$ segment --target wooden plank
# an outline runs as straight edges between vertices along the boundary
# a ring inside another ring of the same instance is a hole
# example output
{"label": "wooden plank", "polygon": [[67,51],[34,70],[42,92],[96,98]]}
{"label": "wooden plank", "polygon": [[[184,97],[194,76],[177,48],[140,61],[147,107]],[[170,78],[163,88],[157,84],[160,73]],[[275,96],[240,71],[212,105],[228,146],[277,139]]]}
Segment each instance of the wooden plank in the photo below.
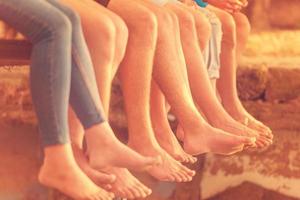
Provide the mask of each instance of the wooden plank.
{"label": "wooden plank", "polygon": [[32,46],[29,41],[23,40],[1,40],[0,38],[0,67],[3,66],[12,65],[16,66],[21,65],[25,65],[29,64]]}

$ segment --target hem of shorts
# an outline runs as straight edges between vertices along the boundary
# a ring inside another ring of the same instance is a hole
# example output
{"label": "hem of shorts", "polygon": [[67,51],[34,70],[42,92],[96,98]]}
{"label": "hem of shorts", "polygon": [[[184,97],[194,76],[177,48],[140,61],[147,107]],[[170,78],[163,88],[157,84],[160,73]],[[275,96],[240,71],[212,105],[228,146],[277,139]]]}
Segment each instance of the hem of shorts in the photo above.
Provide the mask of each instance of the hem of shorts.
{"label": "hem of shorts", "polygon": [[218,70],[208,70],[208,74],[210,79],[219,79],[220,78],[220,74]]}

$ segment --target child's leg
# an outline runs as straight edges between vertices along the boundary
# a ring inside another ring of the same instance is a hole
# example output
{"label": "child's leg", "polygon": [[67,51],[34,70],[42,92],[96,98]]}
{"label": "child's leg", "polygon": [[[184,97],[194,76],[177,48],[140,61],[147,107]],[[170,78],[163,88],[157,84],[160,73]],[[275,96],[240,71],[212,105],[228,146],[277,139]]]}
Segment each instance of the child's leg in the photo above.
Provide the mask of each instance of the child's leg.
{"label": "child's leg", "polygon": [[237,61],[240,61],[242,55],[246,47],[247,42],[251,31],[251,26],[249,21],[246,15],[240,12],[238,12],[231,15],[233,16],[236,26],[236,32],[237,38],[236,49]]}
{"label": "child's leg", "polygon": [[166,101],[164,95],[154,80],[152,80],[151,91],[151,99],[150,103],[151,115],[151,119],[156,138],[160,146],[169,154],[175,159],[181,162],[185,162],[192,163],[196,162],[197,159],[190,155],[184,152],[183,148],[182,148],[177,139],[170,126],[167,116],[168,112],[166,108]]}
{"label": "child's leg", "polygon": [[0,18],[28,37],[32,41],[33,45],[31,72],[31,86],[34,106],[38,117],[45,154],[45,159],[39,177],[40,181],[47,185],[58,189],[75,199],[85,199],[100,198],[111,199],[111,197],[91,182],[81,171],[74,160],[68,138],[67,115],[68,98],[70,89],[71,71],[71,24],[69,19],[61,12],[46,1],[41,1],[32,0],[28,1],[0,1]]}
{"label": "child's leg", "polygon": [[[142,142],[138,137],[131,137],[129,142],[131,147],[145,155],[159,155],[162,157],[164,165],[160,167],[153,168],[148,171],[150,174],[160,180],[165,180],[176,181],[178,182],[191,180],[194,172],[185,167],[165,152],[159,145],[156,139],[152,128],[150,119],[148,119],[150,121],[149,128],[144,130],[143,133],[133,132],[129,134],[133,134],[131,135],[140,134],[143,138]],[[155,68],[159,68],[156,64],[156,56],[162,53],[160,48],[157,46],[162,46],[163,44],[168,45],[160,35],[164,32],[169,32],[170,25],[172,25],[172,19],[168,12],[165,12],[163,8],[152,3],[152,1],[140,1],[143,6],[150,12],[154,14],[157,20],[158,28],[158,36],[154,58],[154,68]],[[165,51],[164,54],[169,56],[169,52]],[[166,57],[168,63],[170,61],[170,57]],[[154,69],[154,70],[153,74],[159,73]],[[141,124],[138,126],[146,126],[146,124]],[[148,109],[147,113],[151,114]],[[146,117],[150,118],[150,115]],[[171,50],[173,51],[177,49]],[[151,76],[151,72],[149,75]],[[149,107],[146,108],[149,109]]]}
{"label": "child's leg", "polygon": [[[101,98],[103,103],[106,117],[108,115],[111,84],[116,71],[125,51],[127,40],[127,28],[122,20],[110,11],[90,0],[86,0],[81,3],[71,0],[62,0],[66,3],[78,11],[81,16],[84,33],[89,48],[96,73],[96,77]],[[146,187],[133,176],[130,173],[127,169],[110,166],[99,170],[116,175],[116,179],[111,185],[111,190],[118,196],[124,198],[141,198],[150,194],[151,190]],[[91,169],[83,153],[81,143],[82,145],[83,131],[75,129],[79,122],[78,121],[72,124],[75,128],[71,133],[71,137],[76,141],[78,141],[76,146],[72,149],[77,152],[77,160],[80,164],[85,172],[94,180],[97,180],[97,184],[103,182],[103,179],[97,171]],[[128,159],[126,156],[124,159]]]}
{"label": "child's leg", "polygon": [[[192,113],[189,114],[187,119],[183,120],[184,114],[180,114],[176,113],[176,106],[172,105],[173,102],[169,100],[166,94],[167,99],[174,110],[185,133],[185,139],[186,137],[185,145],[192,151],[200,150],[204,152],[207,151],[215,151],[219,153],[223,151],[229,153],[233,149],[237,150],[238,148],[233,147],[242,147],[245,143],[239,137],[229,134],[217,129],[215,129],[210,126],[203,120],[198,112],[198,117],[194,118]],[[181,40],[188,71],[190,84],[192,91],[196,85],[194,81],[200,79],[197,77],[195,78],[195,74],[199,74],[199,69],[204,78],[206,78],[205,86],[201,83],[199,87],[204,87],[200,92],[204,92],[211,87],[207,75],[206,69],[204,68],[201,51],[199,48],[194,14],[181,3],[171,3],[166,6],[176,14],[179,21]],[[185,90],[178,86],[178,79],[179,78],[173,78],[177,83],[175,87],[180,89],[177,94],[177,96],[182,97],[181,92]],[[178,90],[173,88],[167,88],[175,93]],[[220,149],[212,149],[211,144],[215,147],[223,147]],[[183,106],[190,101],[185,100],[186,103],[182,103]],[[194,98],[197,103],[197,99],[194,92]],[[212,102],[204,102],[207,104]],[[191,110],[187,108],[185,111]],[[209,140],[209,144],[205,143]],[[199,90],[197,95],[200,95]],[[195,80],[191,80],[193,77]],[[193,99],[191,99],[193,105]],[[193,109],[196,109],[195,105]],[[203,66],[202,68],[198,66]]]}
{"label": "child's leg", "polygon": [[[221,67],[220,72],[221,76],[217,83],[217,89],[221,99],[223,105],[226,110],[235,120],[239,121],[242,120],[238,118],[234,114],[233,107],[235,107],[231,105],[242,105],[238,97],[238,94],[236,86],[236,67],[237,63],[236,52],[236,47],[237,41],[236,36],[236,25],[234,20],[232,16],[228,13],[219,9],[214,7],[209,8],[217,15],[220,20],[222,24],[223,38],[222,36],[221,53],[220,57],[221,59]],[[264,135],[268,135],[269,133],[260,131],[259,134],[262,136],[261,141],[262,143],[266,144],[270,142]],[[258,146],[264,146],[263,144]]]}
{"label": "child's leg", "polygon": [[[128,36],[128,30],[126,25],[122,19],[114,13],[103,7],[92,0],[83,0],[84,3],[89,11],[92,12],[89,17],[90,21],[86,20],[83,20],[84,31],[87,42],[89,48],[96,73],[96,79],[97,77],[99,91],[106,115],[108,116],[109,112],[109,107],[111,92],[112,81],[115,76],[121,62],[124,56],[127,44]],[[104,35],[101,37],[99,37],[99,31],[103,31]],[[97,23],[97,28],[93,27],[94,23]],[[98,21],[94,22],[96,18]]]}
{"label": "child's leg", "polygon": [[[97,123],[98,118],[97,113],[101,112],[104,117],[105,114],[99,110],[102,110],[93,67],[83,35],[81,28],[80,20],[76,20],[72,25],[73,40],[72,49],[73,61],[72,76],[71,97],[70,101],[78,118],[79,118],[86,131],[85,135],[87,144],[90,164],[94,169],[102,169],[108,166],[115,166],[126,167],[137,170],[141,170],[151,166],[157,162],[157,158],[146,158],[135,152],[119,141],[115,136],[108,123],[109,122]],[[74,8],[77,8],[83,6],[80,1],[69,1]],[[65,8],[64,12],[72,19],[76,18],[70,14],[70,9]],[[88,11],[85,6],[83,9],[77,11]],[[83,90],[78,91],[79,87]],[[106,155],[104,156],[98,156],[100,155]]]}
{"label": "child's leg", "polygon": [[[244,52],[251,28],[248,18],[244,14],[239,12],[232,15],[236,24],[237,43],[236,46],[236,55],[237,61],[240,61],[243,52]],[[235,115],[237,119],[243,119],[247,118],[250,120],[248,125],[252,128],[259,131],[268,132],[271,134],[270,129],[259,121],[250,115],[242,105],[241,103],[236,105],[238,109],[240,114],[237,113],[233,115]],[[231,109],[229,110],[233,110],[235,109]],[[239,98],[238,101],[240,102]],[[233,86],[236,87],[236,86],[237,85]]]}
{"label": "child's leg", "polygon": [[[201,12],[205,17],[210,25],[211,34],[210,36],[208,45],[205,49],[203,53],[205,63],[207,67],[208,75],[204,74],[203,73],[201,77],[197,77],[201,74],[192,73],[191,76],[196,76],[196,79],[189,79],[192,80],[198,80],[198,84],[194,83],[198,89],[194,91],[198,97],[199,106],[203,111],[208,120],[213,126],[237,135],[254,136],[258,135],[250,129],[248,129],[233,119],[224,109],[220,103],[217,97],[216,92],[216,79],[218,79],[220,75],[220,58],[221,46],[222,30],[221,23],[215,14],[206,9],[200,8],[195,10],[195,14]],[[201,27],[201,21],[198,16],[196,19],[196,24]],[[210,79],[211,87],[201,87],[209,84],[207,77]],[[202,36],[201,32],[197,31],[198,33],[198,37]],[[206,88],[206,92],[201,92]],[[205,102],[211,102],[210,107],[209,104]]]}
{"label": "child's leg", "polygon": [[[183,162],[195,162],[197,159],[193,157],[184,152],[176,137],[172,131],[167,119],[166,108],[165,109],[166,103],[165,98],[160,88],[159,88],[154,80],[152,80],[151,91],[150,110],[151,108],[151,120],[152,124],[156,138],[160,146],[170,155],[177,160]],[[174,31],[172,37],[178,38],[174,42],[174,48],[172,52],[178,52],[175,59],[179,62],[184,63],[181,65],[185,66],[184,58],[181,46],[179,32]],[[171,23],[175,23],[174,19],[168,20],[164,19],[165,16],[157,14],[158,23],[159,27],[163,27],[166,30],[170,29],[170,23],[163,25],[164,21],[172,21]],[[153,6],[152,2],[160,6],[168,2],[168,0],[151,0],[151,2],[147,1],[146,6],[152,5]],[[185,83],[188,84],[187,76],[186,72],[183,67],[182,68],[182,74],[185,80]],[[166,13],[166,18],[171,16],[167,13]],[[175,18],[175,16],[172,17]]]}
{"label": "child's leg", "polygon": [[[157,34],[157,22],[155,17],[152,12],[139,3],[139,1],[123,0],[112,0],[108,7],[118,14],[123,18],[129,29],[130,34],[129,37],[127,50],[120,69],[120,76],[125,102],[125,106],[128,120],[129,138],[129,143],[131,146],[131,141],[137,140],[141,142],[150,140],[151,143],[157,144],[154,136],[147,133],[152,132],[149,109],[150,95],[150,85],[152,70],[152,66]],[[165,177],[163,172],[158,178]],[[148,148],[144,146],[145,151]]]}

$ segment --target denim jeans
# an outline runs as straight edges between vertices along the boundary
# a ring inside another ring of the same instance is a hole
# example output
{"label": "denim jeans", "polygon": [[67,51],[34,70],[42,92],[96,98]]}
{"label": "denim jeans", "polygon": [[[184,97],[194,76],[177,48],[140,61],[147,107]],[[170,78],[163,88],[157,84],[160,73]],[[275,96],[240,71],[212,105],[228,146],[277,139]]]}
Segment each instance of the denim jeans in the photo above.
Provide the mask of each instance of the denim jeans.
{"label": "denim jeans", "polygon": [[92,62],[84,39],[81,27],[80,19],[76,13],[67,7],[63,6],[56,0],[0,0],[0,20],[2,20],[23,34],[32,42],[33,46],[31,58],[30,77],[30,84],[33,102],[38,119],[42,142],[44,146],[69,143],[68,114],[68,106],[70,102],[76,114],[85,128],[101,123],[105,120],[102,107],[99,96]]}

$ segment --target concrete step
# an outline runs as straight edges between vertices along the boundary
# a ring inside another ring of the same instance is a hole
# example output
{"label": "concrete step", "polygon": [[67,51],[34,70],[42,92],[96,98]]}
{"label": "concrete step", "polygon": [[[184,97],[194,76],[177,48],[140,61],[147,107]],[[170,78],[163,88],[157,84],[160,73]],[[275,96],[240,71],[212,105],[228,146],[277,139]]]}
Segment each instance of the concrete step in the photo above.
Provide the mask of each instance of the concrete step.
{"label": "concrete step", "polygon": [[[286,178],[281,183],[281,177],[290,177],[292,172],[300,174],[299,168],[298,155],[295,151],[298,147],[300,128],[299,122],[300,116],[300,100],[298,99],[300,92],[300,66],[243,65],[238,70],[238,86],[240,95],[249,111],[256,117],[272,127],[276,138],[275,143],[271,148],[263,152],[247,152],[230,158],[207,156],[206,161],[204,156],[199,157],[200,162],[191,167],[199,172],[193,182],[185,184],[177,184],[162,183],[146,178],[146,182],[154,189],[154,195],[147,200],[198,200],[201,193],[205,197],[216,195],[232,186],[225,183],[220,186],[216,183],[216,177],[220,183],[226,178],[239,185],[244,181],[251,181],[256,185],[261,184],[259,188],[266,188],[274,190],[264,183],[270,181],[266,175],[258,172],[273,171],[274,180],[283,184],[278,186],[287,185],[293,189],[284,191],[286,195],[295,195],[292,191],[295,191],[293,179],[289,182]],[[16,68],[9,70],[0,69],[0,121],[7,124],[0,126],[1,133],[0,148],[1,146],[0,157],[10,161],[4,165],[0,164],[0,197],[11,198],[15,200],[21,195],[28,195],[28,191],[36,199],[48,198],[48,200],[62,200],[66,198],[58,193],[50,193],[36,185],[36,175],[39,165],[38,135],[36,125],[36,120],[33,110],[28,87],[28,68]],[[110,120],[116,132],[120,132],[121,139],[126,141],[126,118],[123,112],[123,102],[119,85],[116,79],[113,89],[112,106]],[[266,182],[254,182],[251,178],[247,178],[249,174]],[[245,162],[250,160],[254,164],[244,170]],[[287,155],[292,156],[296,161],[286,160]],[[202,187],[202,193],[199,189],[200,182],[208,187]],[[285,172],[286,167],[290,167],[295,171]],[[17,170],[21,168],[33,171]],[[219,173],[224,176],[217,177]],[[24,155],[30,160],[24,159]],[[242,190],[238,186],[237,191]],[[256,167],[259,171],[255,171]],[[12,172],[20,172],[15,174]]]}

